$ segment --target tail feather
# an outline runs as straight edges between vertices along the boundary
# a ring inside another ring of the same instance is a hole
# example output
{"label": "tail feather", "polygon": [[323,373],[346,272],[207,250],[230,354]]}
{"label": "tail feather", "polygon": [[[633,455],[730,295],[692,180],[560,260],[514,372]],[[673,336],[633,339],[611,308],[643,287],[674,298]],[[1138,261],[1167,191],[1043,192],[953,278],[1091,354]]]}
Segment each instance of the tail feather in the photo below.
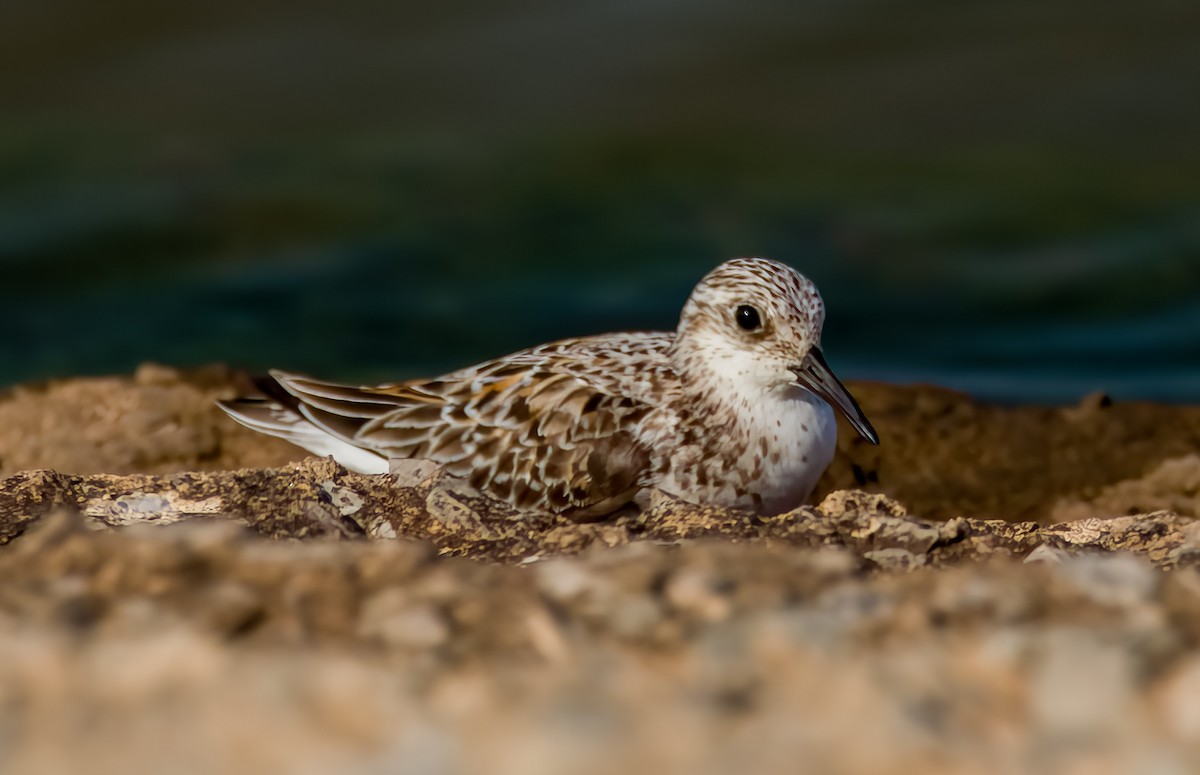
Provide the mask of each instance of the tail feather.
{"label": "tail feather", "polygon": [[218,406],[237,422],[253,430],[281,438],[319,456],[333,456],[337,462],[352,470],[366,474],[378,474],[387,473],[389,467],[386,458],[371,451],[355,446],[317,426],[307,418],[291,408],[274,399],[240,399],[217,401]]}
{"label": "tail feather", "polygon": [[340,417],[357,420],[360,426],[368,421],[386,414],[407,403],[394,397],[373,393],[367,389],[325,382],[273,369],[271,376],[279,387],[300,403]]}

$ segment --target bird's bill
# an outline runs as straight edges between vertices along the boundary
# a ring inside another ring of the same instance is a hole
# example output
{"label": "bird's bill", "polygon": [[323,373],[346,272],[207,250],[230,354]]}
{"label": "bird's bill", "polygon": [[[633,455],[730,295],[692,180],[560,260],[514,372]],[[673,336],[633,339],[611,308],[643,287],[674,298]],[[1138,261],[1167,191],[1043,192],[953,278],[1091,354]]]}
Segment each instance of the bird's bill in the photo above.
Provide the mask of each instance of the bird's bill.
{"label": "bird's bill", "polygon": [[818,347],[813,347],[800,366],[796,367],[793,371],[801,385],[819,396],[844,415],[849,422],[862,437],[873,444],[879,444],[878,435],[856,401],[832,371]]}

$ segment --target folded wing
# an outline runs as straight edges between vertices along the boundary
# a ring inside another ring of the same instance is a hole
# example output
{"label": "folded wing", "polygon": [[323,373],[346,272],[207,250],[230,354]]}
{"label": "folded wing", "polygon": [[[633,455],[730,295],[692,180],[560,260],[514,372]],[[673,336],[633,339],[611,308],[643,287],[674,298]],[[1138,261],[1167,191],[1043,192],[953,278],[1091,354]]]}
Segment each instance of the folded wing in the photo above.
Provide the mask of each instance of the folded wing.
{"label": "folded wing", "polygon": [[278,385],[295,400],[294,412],[338,441],[383,458],[413,458],[434,460],[449,472],[468,479],[473,486],[521,509],[541,509],[583,517],[602,516],[627,503],[646,480],[651,452],[640,442],[637,429],[654,408],[627,396],[613,395],[578,375],[548,371],[537,363],[508,360],[453,378],[374,387],[349,387],[280,372],[271,372]]}

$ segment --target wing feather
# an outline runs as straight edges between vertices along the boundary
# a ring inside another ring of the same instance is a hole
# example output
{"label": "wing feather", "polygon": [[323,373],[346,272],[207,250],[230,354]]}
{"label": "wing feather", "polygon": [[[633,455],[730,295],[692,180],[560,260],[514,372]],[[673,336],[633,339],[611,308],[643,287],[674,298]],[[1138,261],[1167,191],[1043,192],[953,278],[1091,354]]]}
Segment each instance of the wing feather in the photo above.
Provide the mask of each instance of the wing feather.
{"label": "wing feather", "polygon": [[[523,509],[541,509],[590,517],[603,515],[628,502],[647,481],[652,451],[642,442],[639,427],[658,410],[645,386],[665,367],[664,351],[670,340],[659,335],[630,335],[635,357],[650,365],[636,372],[626,363],[617,363],[612,370],[595,369],[597,355],[601,360],[613,351],[598,351],[595,340],[571,340],[524,352],[435,379],[357,388],[276,371],[271,375],[286,394],[294,398],[303,417],[338,440],[386,458],[429,458],[480,489]],[[617,347],[610,339],[603,346]]]}

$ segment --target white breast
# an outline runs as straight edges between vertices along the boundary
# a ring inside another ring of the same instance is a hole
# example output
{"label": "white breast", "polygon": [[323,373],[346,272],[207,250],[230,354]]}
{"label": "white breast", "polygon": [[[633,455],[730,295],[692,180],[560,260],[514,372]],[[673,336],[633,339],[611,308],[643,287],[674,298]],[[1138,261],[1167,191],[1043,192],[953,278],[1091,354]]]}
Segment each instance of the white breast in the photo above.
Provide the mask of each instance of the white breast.
{"label": "white breast", "polygon": [[751,420],[751,443],[744,454],[745,462],[753,465],[755,458],[761,460],[761,473],[752,488],[760,498],[764,513],[781,513],[803,504],[832,460],[836,450],[836,419],[832,409],[826,402],[803,388],[790,387],[783,391],[773,394],[757,406]]}
{"label": "white breast", "polygon": [[798,387],[788,387],[759,396],[755,401],[739,399],[736,404],[706,418],[703,426],[712,436],[699,444],[682,440],[686,437],[676,433],[667,466],[655,484],[662,489],[692,502],[744,508],[767,514],[780,514],[804,503],[832,459],[836,448],[836,423],[832,407],[808,391]]}

